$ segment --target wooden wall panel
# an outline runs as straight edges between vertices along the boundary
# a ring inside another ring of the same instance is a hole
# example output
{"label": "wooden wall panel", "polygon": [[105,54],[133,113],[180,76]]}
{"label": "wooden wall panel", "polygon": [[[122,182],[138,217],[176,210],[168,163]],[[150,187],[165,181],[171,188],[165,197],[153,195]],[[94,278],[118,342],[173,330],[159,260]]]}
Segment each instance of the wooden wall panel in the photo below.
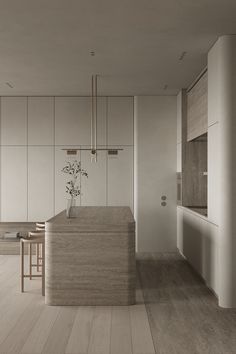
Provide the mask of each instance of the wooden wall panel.
{"label": "wooden wall panel", "polygon": [[187,140],[189,141],[194,139],[207,132],[208,121],[207,120],[207,71],[187,94]]}

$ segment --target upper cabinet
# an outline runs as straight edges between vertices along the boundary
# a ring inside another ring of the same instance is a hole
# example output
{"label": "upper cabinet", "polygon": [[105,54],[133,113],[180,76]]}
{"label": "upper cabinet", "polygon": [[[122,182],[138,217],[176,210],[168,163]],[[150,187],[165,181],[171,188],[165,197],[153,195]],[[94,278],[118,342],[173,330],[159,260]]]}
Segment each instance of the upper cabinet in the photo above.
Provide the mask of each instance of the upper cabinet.
{"label": "upper cabinet", "polygon": [[53,145],[54,143],[54,97],[29,97],[28,100],[28,145]]}
{"label": "upper cabinet", "polygon": [[[91,145],[91,98],[87,97],[55,97],[55,145]],[[106,145],[106,98],[98,98],[97,117],[97,145]]]}
{"label": "upper cabinet", "polygon": [[187,94],[187,140],[190,141],[194,139],[207,132],[208,121],[207,118],[207,71],[204,74],[191,89]]}
{"label": "upper cabinet", "polygon": [[2,97],[1,100],[1,145],[27,145],[27,97]]}
{"label": "upper cabinet", "polygon": [[64,145],[68,144],[73,145],[85,145],[90,144],[90,99],[86,97],[55,97],[55,145]]}
{"label": "upper cabinet", "polygon": [[133,97],[108,97],[108,110],[107,114],[108,118],[108,145],[133,145]]}

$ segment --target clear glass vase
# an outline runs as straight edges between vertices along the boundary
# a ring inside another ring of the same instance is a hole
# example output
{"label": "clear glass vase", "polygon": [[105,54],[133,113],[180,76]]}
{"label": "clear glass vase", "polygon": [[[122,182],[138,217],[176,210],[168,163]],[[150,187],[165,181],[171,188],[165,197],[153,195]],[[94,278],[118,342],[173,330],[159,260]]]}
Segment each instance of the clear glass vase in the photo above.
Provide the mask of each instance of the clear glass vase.
{"label": "clear glass vase", "polygon": [[75,211],[74,209],[76,205],[76,200],[75,198],[71,198],[67,200],[66,216],[67,218],[71,218],[75,217]]}

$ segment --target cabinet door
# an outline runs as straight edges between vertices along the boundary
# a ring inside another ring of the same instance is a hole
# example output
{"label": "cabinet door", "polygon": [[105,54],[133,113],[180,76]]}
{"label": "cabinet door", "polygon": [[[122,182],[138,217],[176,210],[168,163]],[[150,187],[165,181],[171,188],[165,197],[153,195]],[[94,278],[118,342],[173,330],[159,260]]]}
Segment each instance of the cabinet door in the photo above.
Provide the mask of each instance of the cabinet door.
{"label": "cabinet door", "polygon": [[207,285],[210,287],[218,294],[218,273],[219,275],[218,262],[218,226],[211,223],[203,220],[203,228],[204,226],[203,233],[204,231],[203,243],[202,250],[203,248],[202,257],[202,276],[205,280]]}
{"label": "cabinet door", "polygon": [[22,146],[15,147],[11,146],[2,146],[1,149],[1,221],[8,222],[22,222],[27,221],[27,148]]}
{"label": "cabinet door", "polygon": [[108,206],[129,206],[133,211],[133,147],[123,147],[124,151],[119,151],[117,156],[111,155],[108,154],[108,184],[107,188],[108,196]]}
{"label": "cabinet door", "polygon": [[86,97],[55,97],[55,137],[56,145],[64,145],[68,144],[73,145],[90,145],[90,118],[91,102],[90,98]]}
{"label": "cabinet door", "polygon": [[[63,145],[67,144],[74,145],[91,145],[91,97],[55,97],[55,137],[56,145]],[[106,144],[106,98],[98,98],[97,127],[97,144]]]}
{"label": "cabinet door", "polygon": [[202,219],[188,211],[183,211],[183,219],[182,223],[183,231],[183,237],[182,241],[183,253],[189,262],[195,269],[198,272],[202,275],[202,255],[203,249],[202,251],[203,239],[203,226]]}
{"label": "cabinet door", "polygon": [[108,145],[133,145],[133,97],[108,97]]}
{"label": "cabinet door", "polygon": [[1,145],[27,145],[27,97],[2,97],[1,100]]}
{"label": "cabinet door", "polygon": [[28,145],[53,145],[54,143],[54,97],[29,97],[28,100]]}
{"label": "cabinet door", "polygon": [[81,164],[82,168],[88,172],[88,178],[82,176],[81,187],[81,205],[100,206],[106,206],[106,151],[98,151],[97,162],[91,162],[91,156],[90,151],[81,151]]}
{"label": "cabinet door", "polygon": [[[61,149],[66,148],[70,149],[69,145],[65,146],[55,147],[55,214],[56,214],[66,209],[67,201],[70,197],[66,192],[66,184],[69,179],[70,179],[68,175],[62,172],[63,167],[65,166],[67,161],[71,161],[71,162],[75,160],[80,161],[80,153],[81,152],[77,151],[77,154],[72,156],[68,155],[66,151],[65,151]],[[76,197],[76,205],[78,206],[81,204],[80,197]],[[77,146],[71,146],[71,148],[80,148]]]}
{"label": "cabinet door", "polygon": [[207,71],[187,94],[187,139],[188,141],[192,140],[201,135],[207,132],[208,120],[207,115],[208,117],[207,106]]}
{"label": "cabinet door", "polygon": [[38,147],[30,146],[28,149],[28,221],[45,221],[53,216],[54,212],[54,148],[42,146]]}
{"label": "cabinet door", "polygon": [[100,97],[98,98],[97,109],[97,145],[106,145],[107,143],[107,98],[105,97]]}

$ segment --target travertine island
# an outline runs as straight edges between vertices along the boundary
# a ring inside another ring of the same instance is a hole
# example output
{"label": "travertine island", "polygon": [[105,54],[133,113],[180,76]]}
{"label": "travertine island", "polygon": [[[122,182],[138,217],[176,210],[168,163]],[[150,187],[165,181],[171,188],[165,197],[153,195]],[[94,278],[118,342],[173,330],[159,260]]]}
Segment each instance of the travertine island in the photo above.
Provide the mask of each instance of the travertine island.
{"label": "travertine island", "polygon": [[76,218],[67,219],[65,210],[46,222],[45,247],[45,303],[50,305],[130,305],[135,303],[135,276],[136,271],[135,262],[135,222],[133,216],[129,207],[76,207],[75,212]]}

